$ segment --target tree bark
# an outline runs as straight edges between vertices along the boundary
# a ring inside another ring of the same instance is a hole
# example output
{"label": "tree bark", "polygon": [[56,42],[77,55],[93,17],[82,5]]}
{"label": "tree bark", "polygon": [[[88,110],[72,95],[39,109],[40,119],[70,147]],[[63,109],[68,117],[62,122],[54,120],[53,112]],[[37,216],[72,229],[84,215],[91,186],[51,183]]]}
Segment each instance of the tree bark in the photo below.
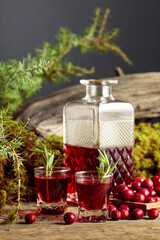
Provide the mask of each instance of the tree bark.
{"label": "tree bark", "polygon": [[[56,92],[52,94],[31,101],[23,105],[21,110],[16,118],[17,121],[25,121],[30,118],[29,126],[31,129],[35,129],[37,133],[44,137],[45,137],[54,133],[62,136],[62,116],[63,106],[68,102],[76,99],[80,99],[85,96],[85,87],[80,85],[76,85]],[[135,119],[138,120],[148,118],[155,118],[160,117],[160,72],[153,72],[149,73],[145,73],[124,75],[105,79],[119,79],[119,84],[113,87],[113,96],[117,99],[131,102],[133,104],[135,111]]]}

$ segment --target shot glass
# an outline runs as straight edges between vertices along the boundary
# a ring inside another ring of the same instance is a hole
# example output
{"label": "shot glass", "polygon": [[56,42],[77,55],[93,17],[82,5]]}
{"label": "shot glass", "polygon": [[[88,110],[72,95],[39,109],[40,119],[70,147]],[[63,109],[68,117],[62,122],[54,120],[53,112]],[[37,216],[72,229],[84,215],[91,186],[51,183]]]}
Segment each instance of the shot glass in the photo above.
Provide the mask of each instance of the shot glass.
{"label": "shot glass", "polygon": [[70,172],[70,168],[66,167],[56,167],[51,171],[46,171],[43,167],[39,167],[34,169],[34,174],[36,186],[37,198],[37,206],[40,213],[43,214],[49,215],[56,214],[63,214],[67,207],[67,193],[68,183]]}
{"label": "shot glass", "polygon": [[80,171],[75,173],[75,180],[77,189],[78,199],[78,217],[79,221],[84,222],[104,222],[107,220],[108,216],[109,194],[112,183],[113,175],[109,175],[103,182],[99,182],[98,178],[98,174],[97,171]]}

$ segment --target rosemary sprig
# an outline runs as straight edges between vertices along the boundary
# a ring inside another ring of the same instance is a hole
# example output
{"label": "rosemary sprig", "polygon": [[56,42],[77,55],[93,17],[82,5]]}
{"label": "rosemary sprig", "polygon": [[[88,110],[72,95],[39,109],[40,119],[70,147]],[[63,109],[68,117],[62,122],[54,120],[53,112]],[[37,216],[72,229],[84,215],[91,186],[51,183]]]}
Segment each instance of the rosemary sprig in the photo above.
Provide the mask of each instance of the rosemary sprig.
{"label": "rosemary sprig", "polygon": [[42,154],[43,158],[42,160],[43,162],[44,167],[46,171],[46,177],[50,176],[52,173],[52,171],[56,164],[59,159],[59,157],[56,161],[55,158],[54,160],[55,154],[51,149],[47,149],[47,148],[44,144],[40,142],[40,144],[42,148],[41,150],[41,148],[37,148],[37,147],[33,149],[32,150],[41,154]]}
{"label": "rosemary sprig", "polygon": [[102,162],[101,163],[100,167],[97,167],[98,177],[98,181],[101,182],[105,181],[108,176],[111,175],[112,172],[116,166],[120,159],[120,156],[119,158],[112,167],[110,164],[107,156],[107,155],[105,151],[102,152],[102,151],[98,149],[100,156],[97,157],[98,160]]}

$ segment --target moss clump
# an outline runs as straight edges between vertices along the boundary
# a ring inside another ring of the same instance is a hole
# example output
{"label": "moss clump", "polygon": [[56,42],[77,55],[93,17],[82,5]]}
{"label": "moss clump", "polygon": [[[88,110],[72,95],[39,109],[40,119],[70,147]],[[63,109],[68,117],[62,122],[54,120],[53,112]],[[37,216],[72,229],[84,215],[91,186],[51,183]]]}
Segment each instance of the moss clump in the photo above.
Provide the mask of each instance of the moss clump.
{"label": "moss clump", "polygon": [[[24,200],[31,201],[35,200],[35,195],[36,191],[35,190],[34,171],[34,167],[42,166],[42,154],[35,152],[31,150],[35,147],[40,147],[40,142],[37,136],[33,131],[28,131],[26,128],[20,135],[23,144],[18,150],[18,154],[20,154],[24,160],[22,168],[23,168],[23,174],[21,174],[21,196]],[[5,159],[4,157],[0,159],[0,189],[6,192],[6,200],[9,201],[17,199],[17,184],[14,180],[16,176],[13,167],[13,159],[9,158]],[[55,153],[55,161],[58,157],[60,160],[58,164],[62,164],[63,156],[63,146],[62,137],[57,136],[53,135],[42,141],[46,146],[47,148],[51,148]],[[11,120],[7,122],[6,132],[5,132],[9,139],[8,140],[15,138],[19,132],[20,127],[21,123],[17,124],[16,121]]]}
{"label": "moss clump", "polygon": [[149,123],[142,123],[137,126],[135,126],[135,139],[134,160],[134,165],[135,175],[137,176],[141,176],[145,178],[149,178],[153,176],[158,171],[160,171],[160,123],[153,124],[153,126]]}
{"label": "moss clump", "polygon": [[2,210],[6,203],[6,191],[4,190],[0,190],[0,212]]}

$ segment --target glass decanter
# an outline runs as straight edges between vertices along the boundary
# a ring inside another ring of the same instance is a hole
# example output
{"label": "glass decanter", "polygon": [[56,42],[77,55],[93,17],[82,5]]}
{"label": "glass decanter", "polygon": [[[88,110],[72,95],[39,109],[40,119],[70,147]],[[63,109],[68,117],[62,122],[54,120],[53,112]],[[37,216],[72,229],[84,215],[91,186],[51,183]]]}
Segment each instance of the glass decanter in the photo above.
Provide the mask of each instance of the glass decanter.
{"label": "glass decanter", "polygon": [[100,164],[97,158],[99,155],[97,148],[103,151],[105,150],[112,166],[121,156],[121,158],[114,171],[113,183],[117,184],[122,183],[128,184],[132,181],[133,171],[133,157],[134,135],[134,111],[133,107],[130,103],[121,101],[116,99],[112,96],[112,85],[118,84],[118,80],[96,80],[80,80],[81,84],[86,86],[86,95],[83,99],[67,103],[64,107],[63,117],[63,124],[64,128],[63,132],[64,144],[64,166],[71,167],[71,177],[69,183],[68,196],[72,202],[76,197],[75,182],[74,175],[76,171],[96,170],[96,167]]}

